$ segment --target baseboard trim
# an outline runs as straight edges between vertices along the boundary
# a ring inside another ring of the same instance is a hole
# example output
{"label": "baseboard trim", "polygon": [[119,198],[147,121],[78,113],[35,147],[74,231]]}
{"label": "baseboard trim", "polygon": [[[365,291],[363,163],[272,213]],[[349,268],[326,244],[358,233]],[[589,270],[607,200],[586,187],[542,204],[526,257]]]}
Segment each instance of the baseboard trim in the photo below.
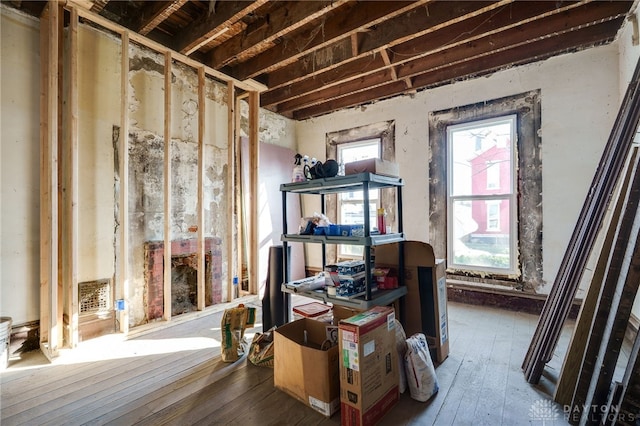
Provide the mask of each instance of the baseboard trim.
{"label": "baseboard trim", "polygon": [[[482,306],[489,306],[502,309],[533,314],[540,315],[547,297],[546,295],[534,294],[513,291],[506,289],[473,288],[473,286],[448,283],[447,290],[447,295],[449,301]],[[581,305],[581,300],[576,300],[572,305],[569,314],[569,318],[576,319]]]}

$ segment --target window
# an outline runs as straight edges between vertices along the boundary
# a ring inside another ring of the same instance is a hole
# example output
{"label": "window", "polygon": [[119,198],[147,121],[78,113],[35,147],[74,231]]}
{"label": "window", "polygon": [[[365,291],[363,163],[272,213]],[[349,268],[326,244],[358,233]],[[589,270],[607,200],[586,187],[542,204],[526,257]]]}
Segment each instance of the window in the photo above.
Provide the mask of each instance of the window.
{"label": "window", "polygon": [[[380,157],[380,138],[366,140],[342,144],[337,149],[337,160],[341,165],[351,162],[366,159]],[[346,193],[342,193],[338,195],[338,223],[343,224],[364,224],[363,191],[353,191]],[[369,190],[369,199],[370,203],[369,208],[370,225],[373,229],[376,223],[376,212],[379,202],[379,190]],[[361,246],[344,245],[340,245],[338,253],[340,257],[360,257],[364,254]]]}
{"label": "window", "polygon": [[[378,122],[332,132],[326,134],[326,159],[336,159],[339,163],[342,158],[363,158],[374,156],[386,161],[395,161],[395,122],[391,120]],[[350,199],[356,201],[356,197],[362,197],[363,194],[351,193],[339,200],[338,194],[328,194],[325,199],[326,213],[330,220],[337,222],[341,220],[354,220],[357,216],[359,221],[363,224],[362,212],[347,210],[362,202],[349,203]],[[396,201],[397,191],[392,188],[385,188],[370,194],[375,205],[381,208],[385,208],[387,225],[394,229],[397,223]],[[361,257],[362,247],[345,247],[332,244],[325,246],[327,263],[335,262],[343,258]],[[370,223],[377,225],[375,218],[376,210],[370,204]]]}
{"label": "window", "polygon": [[486,189],[498,189],[500,184],[500,163],[495,161],[486,161]]}
{"label": "window", "polygon": [[517,243],[515,224],[518,219],[512,215],[518,210],[510,207],[517,201],[514,186],[516,168],[514,159],[516,136],[516,116],[508,116],[448,126],[447,131],[447,144],[449,164],[448,191],[448,264],[454,268],[505,272],[505,274],[514,273],[517,268],[516,263]]}
{"label": "window", "polygon": [[[449,280],[463,281],[471,285],[477,283],[509,286],[519,291],[534,292],[544,285],[542,254],[542,187],[541,90],[527,92],[429,113],[429,243],[433,246],[436,257],[447,258],[447,274]],[[503,130],[499,126],[509,126],[509,131]]]}

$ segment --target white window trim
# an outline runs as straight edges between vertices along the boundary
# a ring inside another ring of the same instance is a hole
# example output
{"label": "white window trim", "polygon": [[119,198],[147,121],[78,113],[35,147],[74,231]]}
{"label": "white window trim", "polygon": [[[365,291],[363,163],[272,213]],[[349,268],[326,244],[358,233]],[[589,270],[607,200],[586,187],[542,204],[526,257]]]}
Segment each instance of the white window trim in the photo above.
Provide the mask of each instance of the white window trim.
{"label": "white window trim", "polygon": [[[449,269],[465,270],[469,271],[495,273],[505,275],[517,274],[519,270],[517,263],[517,256],[519,244],[517,229],[517,124],[517,114],[512,114],[493,118],[452,125],[448,126],[446,132],[447,170],[447,264]],[[511,122],[511,174],[510,193],[499,195],[451,196],[453,177],[453,161],[451,141],[451,132],[458,131],[506,121]],[[509,268],[500,268],[482,267],[458,264],[454,261],[453,246],[453,224],[450,215],[453,210],[453,202],[468,200],[510,200],[510,217],[509,224],[510,246],[509,250],[510,254]]]}

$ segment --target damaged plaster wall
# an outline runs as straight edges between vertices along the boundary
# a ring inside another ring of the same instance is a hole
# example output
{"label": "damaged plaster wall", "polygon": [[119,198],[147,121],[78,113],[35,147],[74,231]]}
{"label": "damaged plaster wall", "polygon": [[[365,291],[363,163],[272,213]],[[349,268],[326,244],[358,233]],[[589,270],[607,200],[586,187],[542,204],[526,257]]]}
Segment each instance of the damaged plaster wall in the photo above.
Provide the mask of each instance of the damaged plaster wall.
{"label": "damaged plaster wall", "polygon": [[[130,173],[129,202],[131,269],[130,311],[131,325],[136,325],[146,322],[145,312],[146,296],[144,242],[164,240],[164,142],[163,138],[164,114],[164,58],[154,52],[132,45],[130,49],[130,74],[131,96],[130,100],[129,169]],[[198,80],[197,71],[176,62],[171,69],[172,80],[171,177],[171,240],[196,239],[198,183],[198,118],[200,106],[198,102]],[[205,237],[216,237],[222,240],[222,252],[226,253],[226,231],[231,224],[227,217],[227,89],[226,84],[215,82],[207,78],[205,85],[206,103],[205,107],[204,164],[204,197]],[[223,297],[226,297],[226,285],[228,277],[227,262],[223,262]]]}
{"label": "damaged plaster wall", "polygon": [[[1,51],[2,119],[0,145],[1,202],[0,229],[1,252],[0,315],[12,317],[15,326],[40,319],[39,249],[40,239],[39,173],[40,165],[39,151],[40,89],[39,20],[0,4]],[[78,78],[79,124],[78,280],[82,282],[117,278],[117,254],[119,225],[117,221],[119,188],[118,171],[120,127],[120,73],[121,49],[119,37],[81,23],[79,27],[79,74]],[[130,175],[131,243],[130,288],[131,326],[143,323],[144,281],[138,264],[142,256],[139,245],[146,239],[163,240],[162,209],[158,204],[162,198],[163,122],[163,60],[153,53],[131,45],[130,52],[130,133],[131,153],[140,157],[144,151],[149,154],[148,161],[131,161],[132,172],[140,174],[139,179]],[[197,156],[197,72],[174,63],[172,82],[173,95],[172,156],[173,173],[172,239],[195,238],[188,228],[195,224],[197,176],[194,160]],[[222,254],[226,257],[225,232],[232,223],[226,214],[227,180],[227,86],[207,78],[206,87],[205,150],[205,231],[207,236],[222,237]],[[260,111],[260,140],[289,147],[295,147],[295,122],[266,111]],[[224,292],[228,278],[226,258],[223,262],[222,280]],[[244,114],[241,121],[246,134],[248,114]],[[136,212],[136,204],[145,208]]]}

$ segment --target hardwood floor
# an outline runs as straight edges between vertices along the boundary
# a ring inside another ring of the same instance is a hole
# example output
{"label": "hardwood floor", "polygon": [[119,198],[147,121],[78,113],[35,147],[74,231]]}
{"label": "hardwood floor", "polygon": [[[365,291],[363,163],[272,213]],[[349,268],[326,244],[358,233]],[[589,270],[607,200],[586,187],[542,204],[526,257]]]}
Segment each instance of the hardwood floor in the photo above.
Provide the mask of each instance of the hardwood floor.
{"label": "hardwood floor", "polygon": [[[165,327],[124,340],[118,335],[105,336],[82,343],[74,351],[65,351],[51,364],[37,350],[10,361],[9,368],[0,374],[1,400],[1,425],[59,425],[102,424],[125,425],[335,425],[340,423],[339,413],[328,419],[273,387],[273,373],[271,369],[253,366],[245,360],[230,364],[219,361],[220,321],[223,306],[216,312],[199,313],[189,320],[177,319]],[[566,324],[555,358],[548,364],[540,386],[527,384],[520,367],[537,322],[537,316],[457,303],[449,303],[450,356],[436,369],[440,387],[438,394],[426,403],[413,401],[407,393],[401,395],[400,401],[382,420],[381,425],[482,425],[567,424],[561,407],[550,401],[555,377],[559,372],[573,323]],[[259,307],[259,300],[249,299],[244,302]],[[248,337],[261,329],[259,323],[256,328],[247,331]]]}

